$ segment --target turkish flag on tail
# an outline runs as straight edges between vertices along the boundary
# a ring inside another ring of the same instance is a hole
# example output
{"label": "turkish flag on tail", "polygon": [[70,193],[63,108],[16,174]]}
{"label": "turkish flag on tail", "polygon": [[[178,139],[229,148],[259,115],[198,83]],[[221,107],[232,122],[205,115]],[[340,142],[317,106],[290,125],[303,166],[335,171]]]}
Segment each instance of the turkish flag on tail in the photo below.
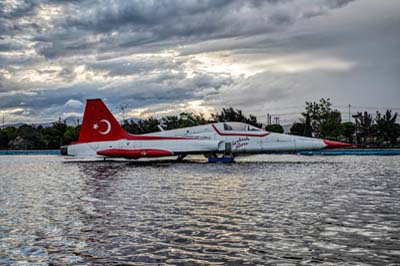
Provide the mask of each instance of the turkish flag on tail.
{"label": "turkish flag on tail", "polygon": [[122,139],[126,138],[127,134],[106,106],[101,99],[89,99],[87,101],[82,124],[80,131],[79,139],[79,143],[85,142],[102,141],[108,141]]}

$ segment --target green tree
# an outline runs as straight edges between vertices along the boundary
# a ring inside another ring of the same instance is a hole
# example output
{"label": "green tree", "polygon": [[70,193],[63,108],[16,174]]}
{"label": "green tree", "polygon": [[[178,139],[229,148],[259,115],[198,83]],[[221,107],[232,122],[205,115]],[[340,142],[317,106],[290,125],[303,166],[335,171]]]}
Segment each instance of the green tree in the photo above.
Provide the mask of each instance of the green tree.
{"label": "green tree", "polygon": [[[325,99],[321,97],[319,103],[315,102],[306,102],[305,112],[301,113],[305,120],[309,119],[312,130],[315,136],[319,137],[323,137],[327,135],[333,135],[329,137],[331,137],[337,134],[337,129],[333,129],[337,124],[337,114],[341,113],[337,110],[332,110],[332,104],[329,98]],[[307,129],[307,135],[309,135],[309,129],[305,128]],[[320,131],[323,130],[323,132]]]}
{"label": "green tree", "polygon": [[142,134],[160,131],[158,127],[159,123],[159,121],[155,118],[151,117],[147,119],[141,119],[136,122],[132,120],[130,122],[126,121],[124,121],[124,123],[122,127],[128,132],[134,134]]}
{"label": "green tree", "polygon": [[18,149],[39,149],[41,145],[41,139],[37,129],[29,125],[23,124],[25,125],[22,125],[17,129],[15,133],[15,137],[11,142],[10,144],[11,148]]}
{"label": "green tree", "polygon": [[308,114],[306,114],[304,125],[304,131],[303,136],[310,137],[312,137],[312,128],[311,124],[310,115]]}
{"label": "green tree", "polygon": [[295,135],[301,136],[312,137],[312,128],[309,114],[305,114],[305,119],[301,118],[299,122],[295,122],[290,129],[290,134]]}
{"label": "green tree", "polygon": [[184,112],[179,115],[179,125],[178,123],[179,128],[195,126],[199,124],[198,123],[193,113]]}
{"label": "green tree", "polygon": [[398,113],[392,114],[392,110],[387,110],[385,114],[383,116],[378,110],[376,113],[375,122],[377,135],[384,139],[383,140],[383,141],[388,142],[393,146],[396,142],[398,137],[400,136],[398,130],[398,124],[396,124],[397,114]]}
{"label": "green tree", "polygon": [[341,123],[341,113],[337,110],[333,110],[324,114],[324,117],[321,122],[319,130],[319,136],[323,138],[333,139],[337,139],[342,133],[341,128],[342,130]]}
{"label": "green tree", "polygon": [[129,120],[124,120],[124,122],[122,126],[127,132],[134,134],[142,134],[140,127],[139,129],[139,124],[132,120],[128,121]]}
{"label": "green tree", "polygon": [[167,116],[163,118],[162,117],[163,124],[163,128],[167,130],[179,128],[180,123],[179,120],[178,116]]}
{"label": "green tree", "polygon": [[48,149],[58,149],[60,146],[69,144],[70,140],[66,139],[64,136],[65,132],[66,134],[67,128],[66,121],[62,121],[61,118],[56,122],[55,121],[51,127],[46,127],[41,130],[41,135],[42,135],[41,139],[43,140],[43,148]]}
{"label": "green tree", "polygon": [[11,140],[13,140],[16,136],[15,137],[16,129],[15,127],[6,127],[8,128],[3,128],[0,133],[0,147],[6,149],[4,148],[9,148],[9,144]]}
{"label": "green tree", "polygon": [[353,143],[353,137],[356,129],[354,124],[351,122],[343,122],[341,125],[342,131],[342,135],[347,139],[345,140],[349,143]]}
{"label": "green tree", "polygon": [[397,144],[397,140],[400,136],[400,124],[396,123],[393,128],[393,132],[391,136],[391,140],[390,141],[392,146],[396,145]]}
{"label": "green tree", "polygon": [[80,126],[67,126],[66,130],[64,134],[64,141],[62,141],[66,144],[71,144],[69,143],[74,142],[78,141],[80,130]]}
{"label": "green tree", "polygon": [[305,131],[305,123],[300,122],[297,122],[293,123],[293,124],[290,129],[290,134],[294,135],[303,136],[303,135]]}
{"label": "green tree", "polygon": [[160,131],[159,127],[158,129],[159,121],[155,118],[151,117],[145,120],[141,120],[143,121],[141,128],[143,133],[148,133]]}
{"label": "green tree", "polygon": [[169,129],[174,129],[179,128],[190,127],[199,125],[204,124],[208,121],[205,119],[203,114],[196,115],[190,112],[184,112],[177,116],[167,116],[163,118],[162,119],[163,128],[168,130]]}
{"label": "green tree", "polygon": [[278,133],[283,133],[284,131],[283,127],[281,125],[277,124],[270,124],[272,125],[267,125],[265,128],[266,131]]}
{"label": "green tree", "polygon": [[357,137],[361,137],[363,139],[363,143],[365,146],[367,137],[369,137],[372,132],[373,128],[373,119],[372,115],[365,111],[364,113],[358,112],[356,116],[355,115],[356,121],[356,123]]}
{"label": "green tree", "polygon": [[232,108],[233,107],[228,107],[230,108],[223,108],[221,112],[222,113],[211,114],[212,120],[216,122],[241,122],[249,124],[259,128],[261,128],[262,124],[258,123],[256,116],[250,114],[249,117],[246,117],[241,110]]}

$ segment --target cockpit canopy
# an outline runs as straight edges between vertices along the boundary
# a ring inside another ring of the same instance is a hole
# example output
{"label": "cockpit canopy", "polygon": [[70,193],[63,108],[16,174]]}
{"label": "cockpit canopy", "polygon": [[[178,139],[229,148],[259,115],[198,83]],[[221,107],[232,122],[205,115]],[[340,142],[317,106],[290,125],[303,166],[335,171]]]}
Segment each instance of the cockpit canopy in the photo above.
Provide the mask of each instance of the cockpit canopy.
{"label": "cockpit canopy", "polygon": [[258,128],[251,125],[239,122],[224,122],[223,125],[223,130],[226,131],[246,131],[244,132],[253,131],[260,131],[262,130]]}

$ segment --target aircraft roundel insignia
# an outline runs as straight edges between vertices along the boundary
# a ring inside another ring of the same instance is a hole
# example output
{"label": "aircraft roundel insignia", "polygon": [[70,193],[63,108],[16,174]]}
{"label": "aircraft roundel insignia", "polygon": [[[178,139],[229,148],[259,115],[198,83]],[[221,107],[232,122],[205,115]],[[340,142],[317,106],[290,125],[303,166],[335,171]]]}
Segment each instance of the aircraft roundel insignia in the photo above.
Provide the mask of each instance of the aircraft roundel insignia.
{"label": "aircraft roundel insignia", "polygon": [[[111,124],[108,120],[104,119],[100,120],[97,124],[96,122],[93,126],[93,129],[97,130],[100,134],[105,135],[109,134],[111,130]],[[102,123],[106,124],[107,128],[104,130],[99,130],[99,125],[98,124],[99,124],[101,123]]]}

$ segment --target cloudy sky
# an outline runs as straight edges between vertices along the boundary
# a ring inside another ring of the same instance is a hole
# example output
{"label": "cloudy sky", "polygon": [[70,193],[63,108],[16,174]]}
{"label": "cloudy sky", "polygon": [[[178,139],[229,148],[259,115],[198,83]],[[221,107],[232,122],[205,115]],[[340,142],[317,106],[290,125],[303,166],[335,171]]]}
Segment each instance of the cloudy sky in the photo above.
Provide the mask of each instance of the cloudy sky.
{"label": "cloudy sky", "polygon": [[119,106],[127,106],[126,116],[135,117],[161,116],[186,111],[209,113],[231,106],[256,115],[262,120],[266,120],[266,113],[280,114],[282,122],[291,122],[303,108],[305,101],[317,100],[321,97],[329,97],[338,109],[345,111],[348,104],[353,104],[352,112],[364,107],[373,108],[400,108],[400,0],[175,0],[135,0],[78,0],[74,1],[60,0],[1,0],[0,5],[0,113],[4,114],[6,122],[22,122],[54,121],[60,116],[82,115],[86,98],[102,98],[114,113],[118,113]]}

